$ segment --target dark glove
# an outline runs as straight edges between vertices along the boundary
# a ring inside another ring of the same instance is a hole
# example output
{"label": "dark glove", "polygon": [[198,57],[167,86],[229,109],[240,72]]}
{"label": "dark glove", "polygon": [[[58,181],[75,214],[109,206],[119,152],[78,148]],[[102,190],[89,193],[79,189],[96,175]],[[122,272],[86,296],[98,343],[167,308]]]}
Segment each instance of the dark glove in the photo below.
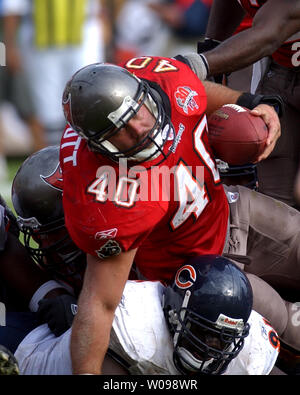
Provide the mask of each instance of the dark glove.
{"label": "dark glove", "polygon": [[253,94],[246,92],[244,92],[238,99],[236,103],[237,104],[243,107],[250,108],[248,109],[252,109],[254,108],[260,104],[267,104],[271,106],[273,106],[279,117],[283,116],[284,109],[284,102],[281,96],[276,94],[272,95],[267,95]]}
{"label": "dark glove", "polygon": [[77,299],[71,295],[65,294],[53,298],[43,299],[39,302],[39,307],[37,312],[39,323],[47,323],[50,329],[57,337],[59,336],[71,327],[74,317],[77,312]]}
{"label": "dark glove", "polygon": [[206,38],[202,41],[198,41],[197,46],[197,52],[198,54],[209,51],[217,47],[221,42],[217,40],[209,38]]}

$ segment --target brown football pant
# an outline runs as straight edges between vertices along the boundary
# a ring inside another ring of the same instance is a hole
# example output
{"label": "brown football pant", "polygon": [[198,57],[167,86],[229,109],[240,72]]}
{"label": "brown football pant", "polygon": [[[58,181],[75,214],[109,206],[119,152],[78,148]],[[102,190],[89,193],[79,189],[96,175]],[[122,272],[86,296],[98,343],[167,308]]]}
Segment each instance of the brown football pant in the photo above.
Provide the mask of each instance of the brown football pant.
{"label": "brown football pant", "polygon": [[281,119],[281,135],[273,151],[269,157],[257,165],[259,184],[259,191],[282,201],[290,205],[296,206],[294,195],[294,187],[296,174],[300,163],[300,131],[299,127],[300,123],[300,72],[296,72],[278,65],[272,62],[263,77],[258,86],[256,93],[267,94],[278,94],[284,99],[284,113]]}
{"label": "brown football pant", "polygon": [[[224,186],[226,192],[239,192],[239,197],[234,203],[230,203],[230,234],[224,250],[225,253],[241,255],[246,255],[251,259],[249,264],[238,264],[245,270],[253,288],[254,298],[254,309],[270,321],[272,325],[284,342],[300,351],[300,298],[296,299],[300,293],[300,212],[285,204],[270,197],[241,186]],[[285,301],[274,288],[294,292],[294,302]]]}

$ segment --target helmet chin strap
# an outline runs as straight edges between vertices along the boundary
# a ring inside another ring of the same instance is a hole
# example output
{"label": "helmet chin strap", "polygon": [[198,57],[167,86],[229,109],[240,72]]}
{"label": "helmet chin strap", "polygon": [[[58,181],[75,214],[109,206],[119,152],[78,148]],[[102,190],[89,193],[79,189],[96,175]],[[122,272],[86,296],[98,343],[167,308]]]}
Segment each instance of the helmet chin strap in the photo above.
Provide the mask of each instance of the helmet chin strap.
{"label": "helmet chin strap", "polygon": [[[157,158],[161,153],[161,152],[158,148],[158,147],[162,147],[164,139],[164,135],[166,134],[165,130],[161,131],[159,131],[153,140],[153,143],[152,143],[147,147],[133,155],[128,157],[124,155],[119,157],[124,157],[130,160],[141,162],[150,157],[151,157],[151,160]],[[102,146],[106,149],[113,154],[115,153],[119,153],[118,149],[111,143],[107,140],[101,143]],[[155,130],[153,134],[155,134],[157,130]],[[170,124],[166,126],[170,127]]]}
{"label": "helmet chin strap", "polygon": [[197,372],[201,367],[201,369],[205,369],[213,362],[213,358],[210,359],[206,361],[200,360],[193,356],[193,354],[183,347],[178,347],[178,354],[180,358],[180,360],[182,364],[187,370]]}
{"label": "helmet chin strap", "polygon": [[[138,162],[143,161],[149,157],[153,152],[153,156],[150,158],[152,159],[156,159],[154,158],[158,157],[161,152],[159,151],[154,155],[155,151],[157,150],[157,146],[153,143],[151,145],[132,156],[128,156],[122,155],[118,156],[121,158],[125,158],[129,160],[137,161]],[[118,149],[112,144],[108,141],[105,141],[101,143],[108,151],[114,154],[115,153],[119,153]],[[157,137],[161,137],[161,133],[158,133],[160,134],[156,137],[155,141],[160,140],[162,140]]]}
{"label": "helmet chin strap", "polygon": [[[126,120],[130,119],[132,115],[136,112],[139,106],[139,101],[136,101],[129,96],[126,96],[123,101],[120,107],[116,110],[108,115],[108,119],[118,128],[123,126]],[[139,161],[137,162],[143,161],[148,158],[154,159],[158,157],[161,153],[159,147],[163,146],[164,137],[164,133],[161,131],[157,132],[156,128],[152,133],[152,135],[156,135],[152,143],[142,150],[133,155],[128,157],[120,155],[119,157],[125,157],[129,160]],[[146,93],[145,99],[143,103],[147,108],[150,113],[157,119],[159,115],[157,105],[151,95],[152,94]],[[100,143],[104,148],[113,154],[118,154],[119,152],[117,148],[107,140]],[[127,112],[127,118],[123,114]],[[140,81],[136,76],[135,78]]]}
{"label": "helmet chin strap", "polygon": [[[183,347],[178,347],[178,355],[180,359],[180,361],[184,367],[186,369],[192,372],[196,372],[200,369],[202,371],[210,367],[211,364],[215,362],[214,358],[210,358],[210,359],[205,361],[195,358],[192,353],[185,348]],[[233,350],[233,345],[231,344],[227,347],[226,351],[230,351]],[[219,370],[223,365],[224,361],[220,364],[217,369],[219,372]]]}
{"label": "helmet chin strap", "polygon": [[155,117],[155,120],[158,116],[158,111],[157,106],[155,102],[151,96],[152,95],[148,94],[144,102],[144,104],[152,115]]}

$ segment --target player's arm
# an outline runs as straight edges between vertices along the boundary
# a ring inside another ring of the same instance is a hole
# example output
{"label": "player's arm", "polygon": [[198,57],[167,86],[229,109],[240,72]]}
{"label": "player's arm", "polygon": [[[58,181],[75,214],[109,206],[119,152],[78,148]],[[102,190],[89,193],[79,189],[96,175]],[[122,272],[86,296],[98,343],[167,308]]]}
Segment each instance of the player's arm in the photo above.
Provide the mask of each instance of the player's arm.
{"label": "player's arm", "polygon": [[[209,81],[202,81],[207,95],[207,115],[209,115],[223,105],[228,103],[232,103],[244,106],[248,108],[252,108],[251,105],[247,105],[246,101],[247,101],[249,97],[254,99],[256,96],[233,90],[223,85],[214,83]],[[257,160],[260,161],[266,158],[272,151],[277,141],[281,134],[281,128],[279,118],[273,106],[262,103],[255,106],[252,111],[252,114],[262,117],[268,128],[269,133],[265,150]]]}
{"label": "player's arm", "polygon": [[209,38],[214,39],[219,41],[223,41],[228,38],[231,37],[234,32],[241,22],[243,18],[246,13],[240,5],[237,0],[214,0],[211,8],[206,30],[205,36]]}
{"label": "player's arm", "polygon": [[120,301],[136,251],[137,250],[131,250],[103,260],[90,255],[87,256],[87,264],[82,291],[79,298],[78,307],[78,312],[76,316],[72,327],[71,346],[71,353],[73,374],[100,374],[103,361],[109,343],[110,333],[115,311]]}
{"label": "player's arm", "polygon": [[[257,12],[253,20],[252,27],[233,36],[222,42],[219,46],[212,50],[204,53],[209,66],[209,74],[212,75],[234,71],[247,66],[266,56],[270,55],[277,49],[293,34],[300,30],[300,0],[289,0],[285,1],[283,6],[282,0],[268,0]],[[223,2],[227,5],[227,0]],[[221,38],[216,35],[215,37]]]}
{"label": "player's arm", "polygon": [[238,99],[242,94],[242,92],[234,90],[223,85],[219,84],[209,81],[201,81],[205,89],[207,97],[207,106],[206,113],[208,116],[223,105],[230,103],[236,103]]}

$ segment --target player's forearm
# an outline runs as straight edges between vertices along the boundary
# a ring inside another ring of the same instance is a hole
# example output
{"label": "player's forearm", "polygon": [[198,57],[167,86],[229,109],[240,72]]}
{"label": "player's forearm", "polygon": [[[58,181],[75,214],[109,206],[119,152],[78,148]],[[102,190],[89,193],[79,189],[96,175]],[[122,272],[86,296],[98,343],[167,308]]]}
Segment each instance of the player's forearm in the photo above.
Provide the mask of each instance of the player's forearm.
{"label": "player's forearm", "polygon": [[240,32],[239,34],[232,37],[227,40],[214,49],[204,53],[209,66],[209,74],[213,75],[232,72],[236,70],[241,69],[255,62],[264,57],[272,54],[276,48],[276,42],[274,46],[274,41],[268,40],[268,36],[262,36],[259,32],[252,30],[252,34],[250,35],[250,28],[246,31]]}
{"label": "player's forearm", "polygon": [[[230,72],[240,69],[252,64],[262,58],[271,55],[293,34],[300,30],[300,1],[287,1],[283,9],[281,0],[269,0],[258,10],[253,19],[252,27],[233,36],[211,51],[205,52],[205,56],[208,62],[211,75]],[[220,36],[216,37],[216,39],[223,40]]]}
{"label": "player's forearm", "polygon": [[113,315],[108,315],[96,306],[87,304],[81,299],[78,306],[78,312],[73,322],[71,340],[71,354],[73,374],[101,374],[101,369],[104,357],[108,347]]}
{"label": "player's forearm", "polygon": [[115,311],[120,301],[136,250],[131,250],[103,260],[91,255],[87,254],[87,266],[85,271],[83,287],[79,298],[78,307],[78,311],[72,327],[71,344],[71,353],[73,374],[100,374],[104,357],[108,347],[111,329]]}
{"label": "player's forearm", "polygon": [[239,4],[237,0],[214,0],[211,9],[207,25],[206,30],[205,36],[219,41],[223,41],[229,37],[233,34],[240,23],[245,13],[241,6]]}
{"label": "player's forearm", "polygon": [[214,83],[209,81],[202,81],[207,95],[207,107],[206,114],[209,115],[220,107],[225,104],[232,103],[236,103],[237,99],[241,96],[242,92],[236,91],[229,88],[223,85]]}

